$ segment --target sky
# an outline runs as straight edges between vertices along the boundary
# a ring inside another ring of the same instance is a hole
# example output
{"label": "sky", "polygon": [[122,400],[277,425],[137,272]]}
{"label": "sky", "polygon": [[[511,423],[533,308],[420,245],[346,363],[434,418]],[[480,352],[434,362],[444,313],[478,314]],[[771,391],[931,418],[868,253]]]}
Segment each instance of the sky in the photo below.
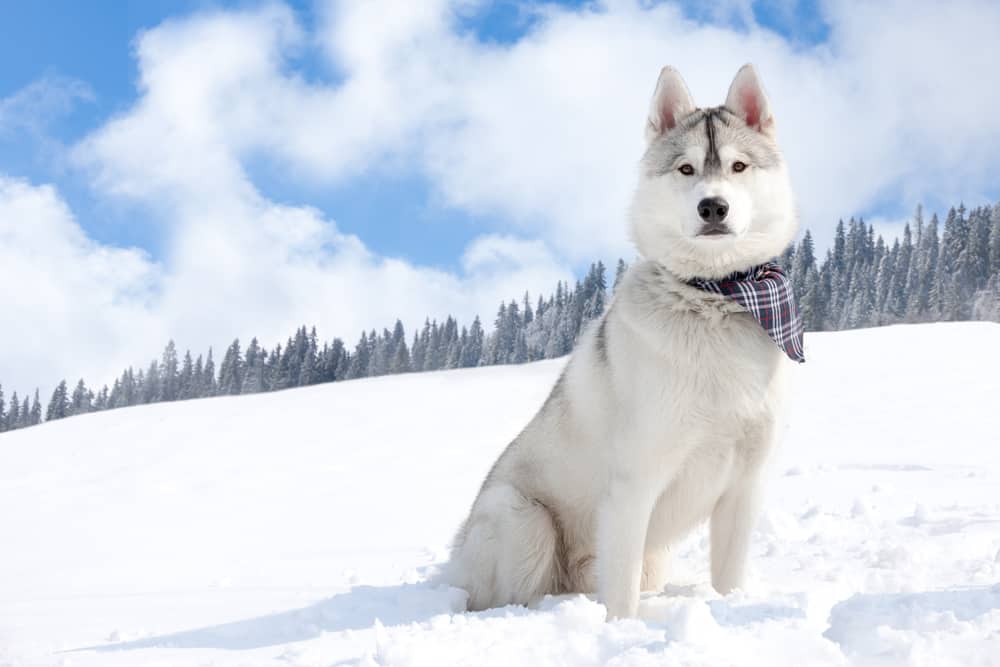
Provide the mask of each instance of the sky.
{"label": "sky", "polygon": [[863,215],[889,236],[898,232],[919,201],[931,212],[1000,199],[1000,88],[992,84],[1000,57],[1000,6],[991,2],[806,3],[793,1],[532,3],[461,0],[358,2],[59,1],[0,5],[0,281],[7,296],[0,307],[0,381],[7,394],[83,377],[99,387],[127,365],[146,366],[169,339],[196,352],[255,335],[271,347],[301,324],[316,325],[323,339],[339,336],[353,344],[362,329],[389,327],[399,316],[410,331],[426,317],[491,318],[500,299],[541,292],[581,274],[590,261],[634,257],[625,222],[650,94],[661,66],[670,64],[681,70],[699,105],[720,104],[736,70],[754,61],[768,91],[795,187],[801,219],[824,249],[837,219]]}

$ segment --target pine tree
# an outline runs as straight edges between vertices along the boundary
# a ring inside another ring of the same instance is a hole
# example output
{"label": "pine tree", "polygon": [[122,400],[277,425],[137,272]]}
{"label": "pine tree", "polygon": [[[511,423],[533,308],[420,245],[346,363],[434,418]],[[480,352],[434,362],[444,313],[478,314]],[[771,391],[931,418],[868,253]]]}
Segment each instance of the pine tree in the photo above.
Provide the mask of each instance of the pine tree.
{"label": "pine tree", "polygon": [[67,412],[67,416],[85,414],[92,410],[91,397],[86,387],[84,380],[81,378],[78,382],[71,396],[69,407]]}
{"label": "pine tree", "polygon": [[199,353],[194,366],[188,398],[199,398],[205,396],[204,379],[205,375],[202,357]]}
{"label": "pine tree", "polygon": [[[18,397],[17,392],[12,392],[9,412],[0,411],[0,432],[7,430],[13,430],[19,428],[21,419],[20,411],[21,407]],[[2,396],[0,396],[0,402],[2,402]]]}
{"label": "pine tree", "polygon": [[1000,202],[992,207],[990,214],[989,256],[991,274],[1000,274]]}
{"label": "pine tree", "polygon": [[245,370],[240,391],[241,394],[249,394],[263,391],[264,387],[264,364],[266,356],[266,351],[261,350],[260,346],[256,337],[253,337],[247,348],[245,356]]}
{"label": "pine tree", "polygon": [[65,418],[68,414],[69,406],[68,393],[66,381],[62,380],[57,386],[53,393],[46,412],[46,421]]}
{"label": "pine tree", "polygon": [[218,390],[219,395],[238,395],[242,390],[244,370],[240,343],[238,339],[234,339],[233,343],[228,347],[219,370]]}
{"label": "pine tree", "polygon": [[348,362],[345,347],[343,341],[339,338],[335,338],[330,347],[329,358],[327,362],[327,373],[328,381],[334,381],[343,379],[342,375]]}
{"label": "pine tree", "polygon": [[182,400],[193,398],[197,396],[196,390],[194,385],[195,373],[195,369],[190,350],[186,350],[179,375],[178,380],[178,398]]}
{"label": "pine tree", "polygon": [[795,259],[791,272],[793,284],[798,285],[804,285],[806,277],[810,270],[815,267],[814,242],[810,231],[806,230],[800,243],[795,253]]}
{"label": "pine tree", "polygon": [[162,388],[160,368],[157,361],[153,360],[150,365],[143,382],[142,403],[151,403],[159,401],[162,394]]}
{"label": "pine tree", "polygon": [[602,316],[605,308],[606,296],[605,266],[599,260],[591,269],[584,283],[584,290],[583,294],[584,304],[581,319],[581,327],[588,322]]}
{"label": "pine tree", "polygon": [[109,405],[109,391],[107,385],[103,385],[94,402],[94,411],[102,411],[108,409]]}
{"label": "pine tree", "polygon": [[163,352],[160,370],[160,381],[159,396],[154,400],[167,401],[172,401],[177,400],[179,393],[179,382],[178,359],[176,348],[173,340],[170,339]]}
{"label": "pine tree", "polygon": [[613,283],[613,291],[617,291],[619,285],[625,274],[627,270],[627,265],[623,259],[619,258],[616,268],[615,277]]}
{"label": "pine tree", "polygon": [[[8,416],[2,388],[2,385],[0,385],[0,432],[7,430]],[[16,399],[14,402],[16,403]]]}
{"label": "pine tree", "polygon": [[485,336],[479,316],[476,316],[469,330],[468,341],[466,346],[463,350],[463,358],[462,363],[463,367],[472,367],[480,365],[483,360],[483,351]]}
{"label": "pine tree", "polygon": [[367,332],[362,331],[360,340],[356,346],[352,359],[348,376],[351,379],[367,377],[370,359],[370,356]]}
{"label": "pine tree", "polygon": [[36,425],[41,423],[42,419],[42,410],[39,395],[39,391],[36,387],[30,411],[30,425]]}
{"label": "pine tree", "polygon": [[203,371],[201,383],[201,392],[200,396],[214,396],[217,392],[217,385],[215,375],[215,365],[213,359],[213,351],[210,346],[207,356]]}
{"label": "pine tree", "polygon": [[[20,410],[16,428],[25,428],[29,426],[34,425],[40,422],[41,414],[41,407],[38,401],[38,393],[36,389],[35,398],[35,403],[33,407],[29,407],[29,403],[27,395],[23,400]],[[33,420],[37,408],[38,421]]]}
{"label": "pine tree", "polygon": [[[303,336],[301,357],[299,368],[298,386],[307,386],[315,383],[318,376],[318,371],[317,367],[318,363],[315,333],[315,328],[309,337]],[[302,331],[304,336],[306,327],[302,326]]]}

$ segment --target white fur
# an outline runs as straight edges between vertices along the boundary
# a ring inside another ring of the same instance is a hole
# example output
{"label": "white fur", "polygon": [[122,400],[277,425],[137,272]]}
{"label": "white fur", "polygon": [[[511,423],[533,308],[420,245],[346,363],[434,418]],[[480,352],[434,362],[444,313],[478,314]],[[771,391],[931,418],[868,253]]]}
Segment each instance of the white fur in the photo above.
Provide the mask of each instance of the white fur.
{"label": "white fur", "polygon": [[[585,330],[564,373],[544,406],[495,463],[454,543],[452,557],[442,574],[447,582],[468,591],[470,609],[528,603],[544,593],[596,592],[612,618],[635,616],[641,590],[661,590],[669,573],[669,546],[703,520],[711,520],[711,583],[723,594],[743,585],[750,531],[760,493],[761,469],[774,445],[790,362],[751,316],[727,298],[706,293],[685,283],[690,276],[712,276],[758,263],[779,254],[795,232],[795,222],[784,164],[743,178],[698,183],[643,170],[632,209],[632,231],[642,258],[629,269],[604,317]],[[722,192],[740,212],[732,237],[697,237],[689,221],[699,196]],[[669,91],[680,91],[673,70],[663,70],[651,117],[663,99],[676,105],[676,95],[661,95],[666,75]]]}

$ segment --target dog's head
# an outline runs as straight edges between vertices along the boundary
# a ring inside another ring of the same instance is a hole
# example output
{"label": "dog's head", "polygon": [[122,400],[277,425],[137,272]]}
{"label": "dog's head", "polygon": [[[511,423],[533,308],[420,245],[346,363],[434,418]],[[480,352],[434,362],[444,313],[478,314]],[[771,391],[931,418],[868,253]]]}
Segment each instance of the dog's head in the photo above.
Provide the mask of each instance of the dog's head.
{"label": "dog's head", "polygon": [[665,67],[659,76],[646,127],[647,149],[642,159],[640,177],[631,208],[631,233],[639,251],[645,258],[658,261],[682,278],[719,278],[766,261],[780,254],[792,240],[798,227],[786,166],[775,139],[775,124],[771,108],[752,64],[740,69],[730,87],[724,107],[697,109],[681,76],[672,67]]}

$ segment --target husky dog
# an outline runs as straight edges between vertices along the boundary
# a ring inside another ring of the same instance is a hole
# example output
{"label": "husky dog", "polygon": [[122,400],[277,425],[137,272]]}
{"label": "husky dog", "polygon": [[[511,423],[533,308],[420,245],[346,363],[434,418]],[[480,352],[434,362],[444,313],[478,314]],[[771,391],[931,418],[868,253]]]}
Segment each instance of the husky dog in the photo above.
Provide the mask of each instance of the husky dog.
{"label": "husky dog", "polygon": [[630,213],[631,233],[641,257],[626,273],[606,313],[586,330],[544,406],[495,462],[453,544],[451,559],[442,572],[445,582],[466,590],[472,611],[507,604],[526,604],[544,594],[596,592],[611,618],[636,616],[641,590],[660,591],[668,574],[671,544],[706,519],[710,520],[712,585],[722,594],[742,586],[750,536],[761,486],[762,468],[776,441],[789,361],[752,316],[731,299],[691,285],[693,279],[718,279],[763,263],[780,254],[798,230],[786,165],[776,143],[772,109],[751,64],[739,70],[721,107],[697,109],[678,71],[666,66],[660,73],[646,126],[646,148]]}

